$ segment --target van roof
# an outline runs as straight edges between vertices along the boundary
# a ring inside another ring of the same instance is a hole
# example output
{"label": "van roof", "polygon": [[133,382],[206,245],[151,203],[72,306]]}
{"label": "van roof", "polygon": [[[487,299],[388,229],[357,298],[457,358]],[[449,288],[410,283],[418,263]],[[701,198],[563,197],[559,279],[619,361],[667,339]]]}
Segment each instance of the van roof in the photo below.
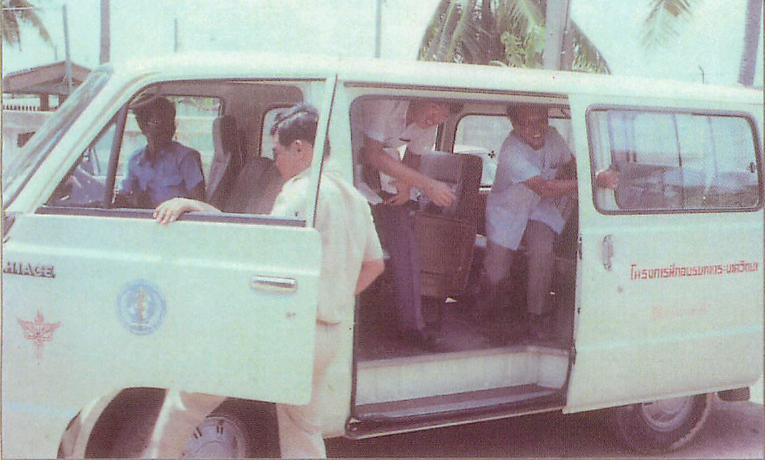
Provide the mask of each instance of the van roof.
{"label": "van roof", "polygon": [[200,52],[196,53],[181,53],[152,59],[130,60],[110,66],[129,79],[152,74],[160,79],[231,78],[250,78],[255,75],[264,74],[294,78],[323,78],[336,73],[340,81],[350,85],[359,84],[379,86],[448,88],[458,90],[476,90],[505,93],[522,91],[550,95],[587,94],[624,96],[628,97],[715,100],[735,101],[763,105],[762,91],[749,88],[634,77],[476,65],[450,63],[322,56],[310,55],[227,52]]}

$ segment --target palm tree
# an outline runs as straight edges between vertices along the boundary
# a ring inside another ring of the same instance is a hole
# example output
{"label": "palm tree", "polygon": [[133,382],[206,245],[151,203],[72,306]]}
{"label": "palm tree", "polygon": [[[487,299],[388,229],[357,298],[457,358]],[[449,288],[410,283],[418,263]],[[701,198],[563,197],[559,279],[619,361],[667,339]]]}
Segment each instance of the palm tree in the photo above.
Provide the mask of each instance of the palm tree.
{"label": "palm tree", "polygon": [[21,31],[20,27],[21,23],[29,24],[36,29],[42,39],[48,44],[52,44],[51,38],[47,30],[42,21],[36,12],[34,4],[27,0],[2,0],[2,37],[4,42],[9,45],[13,45],[17,44],[21,47],[20,35]]}
{"label": "palm tree", "polygon": [[676,27],[681,20],[688,20],[692,15],[694,7],[702,0],[651,0],[650,9],[643,25],[642,43],[645,49],[650,50],[671,43],[678,35]]}
{"label": "palm tree", "polygon": [[[542,68],[545,42],[545,16],[546,0],[479,0],[454,0],[441,0],[421,42],[419,60],[449,61],[478,64],[496,64],[518,67]],[[601,54],[575,24],[571,22],[571,38],[568,52],[573,54],[573,60],[569,60],[572,69],[592,72],[609,73],[608,65]]]}

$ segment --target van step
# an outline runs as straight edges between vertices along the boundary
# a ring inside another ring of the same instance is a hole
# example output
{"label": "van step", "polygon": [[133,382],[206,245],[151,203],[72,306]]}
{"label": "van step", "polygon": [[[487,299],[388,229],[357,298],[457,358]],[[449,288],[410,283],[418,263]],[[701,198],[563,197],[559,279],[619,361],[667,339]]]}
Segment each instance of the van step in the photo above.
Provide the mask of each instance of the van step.
{"label": "van step", "polygon": [[387,421],[420,417],[431,415],[454,413],[466,411],[474,412],[480,410],[506,406],[552,396],[560,391],[559,389],[544,387],[534,384],[527,384],[511,387],[490,389],[391,402],[364,404],[357,406],[354,414],[357,419],[369,421]]}

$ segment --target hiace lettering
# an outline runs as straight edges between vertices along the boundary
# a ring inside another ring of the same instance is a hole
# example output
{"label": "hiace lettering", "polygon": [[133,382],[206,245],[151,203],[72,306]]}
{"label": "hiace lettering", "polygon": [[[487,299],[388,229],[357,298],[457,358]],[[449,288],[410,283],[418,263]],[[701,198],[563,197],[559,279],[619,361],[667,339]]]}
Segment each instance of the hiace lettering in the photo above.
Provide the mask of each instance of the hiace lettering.
{"label": "hiace lettering", "polygon": [[26,262],[6,261],[3,267],[3,273],[8,274],[49,278],[55,278],[55,267],[51,265],[38,264],[34,264]]}

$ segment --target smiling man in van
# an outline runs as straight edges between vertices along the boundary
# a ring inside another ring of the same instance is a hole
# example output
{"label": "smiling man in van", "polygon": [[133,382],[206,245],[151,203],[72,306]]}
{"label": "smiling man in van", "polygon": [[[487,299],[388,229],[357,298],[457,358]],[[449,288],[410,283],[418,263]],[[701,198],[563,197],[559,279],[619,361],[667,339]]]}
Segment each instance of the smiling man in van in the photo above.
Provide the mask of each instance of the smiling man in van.
{"label": "smiling man in van", "polygon": [[[499,153],[496,177],[487,200],[486,219],[488,241],[482,283],[484,290],[478,309],[479,314],[494,310],[499,296],[499,285],[515,261],[516,254],[523,240],[528,254],[528,274],[526,294],[528,317],[528,332],[532,339],[540,340],[549,339],[552,327],[552,314],[550,294],[553,279],[554,261],[553,243],[565,226],[565,219],[556,205],[555,198],[575,194],[578,187],[577,179],[560,179],[557,172],[565,166],[575,167],[573,155],[565,141],[555,128],[549,126],[547,108],[542,106],[521,105],[507,107],[506,111],[514,129],[506,138]],[[618,180],[615,171],[607,170],[597,174],[597,186],[616,189]]]}

